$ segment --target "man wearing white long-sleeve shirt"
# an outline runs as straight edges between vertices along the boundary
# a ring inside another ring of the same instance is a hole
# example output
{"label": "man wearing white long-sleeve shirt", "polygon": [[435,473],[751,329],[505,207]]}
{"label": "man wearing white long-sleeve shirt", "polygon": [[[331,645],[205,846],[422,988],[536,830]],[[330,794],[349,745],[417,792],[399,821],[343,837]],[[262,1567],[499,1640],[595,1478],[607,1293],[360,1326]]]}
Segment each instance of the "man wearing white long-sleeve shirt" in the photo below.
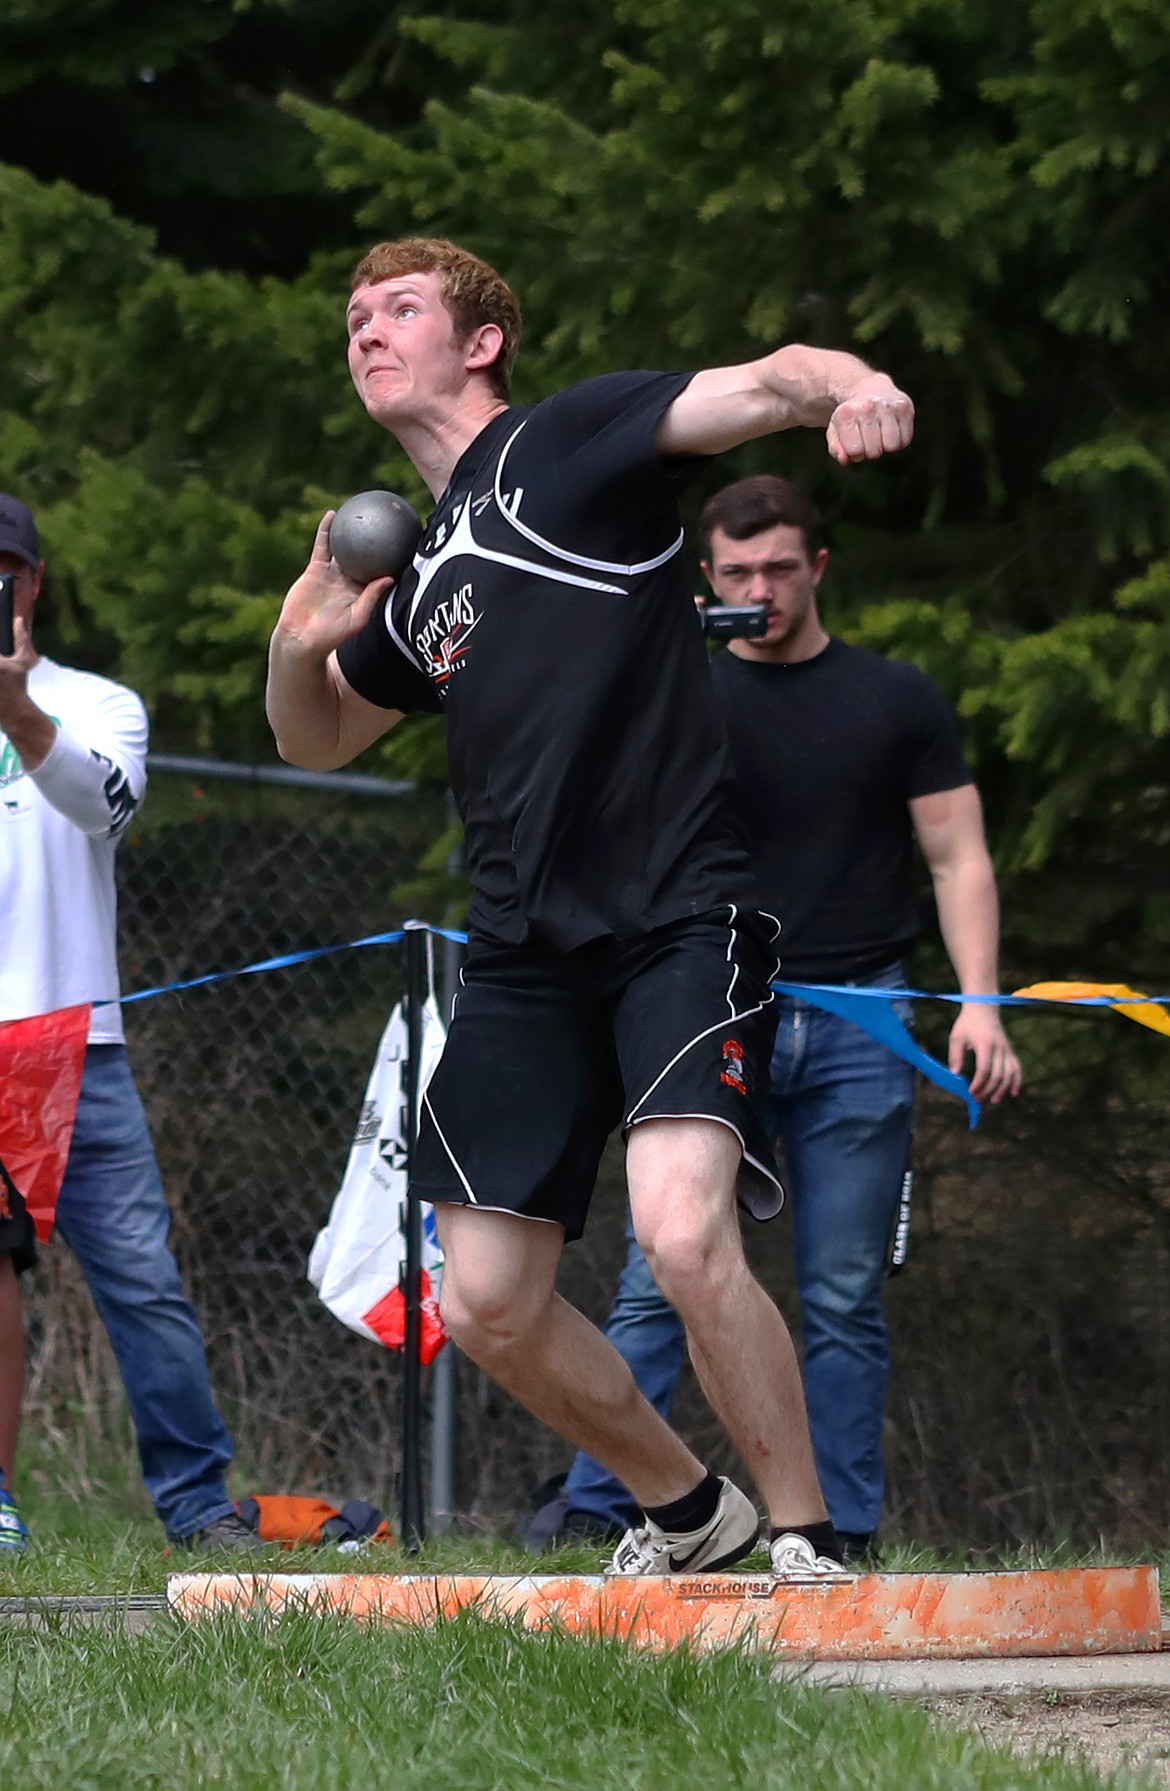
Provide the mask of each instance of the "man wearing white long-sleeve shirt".
{"label": "man wearing white long-sleeve shirt", "polygon": [[[34,518],[20,501],[0,493],[0,570],[14,580],[14,652],[0,657],[0,1018],[14,1020],[87,1003],[94,1004],[77,1114],[56,1215],[56,1227],[75,1253],[113,1345],[130,1404],[146,1485],[170,1540],[205,1548],[252,1549],[257,1543],[227,1495],[223,1476],[232,1455],[230,1436],[213,1402],[202,1338],[167,1242],[170,1219],[141,1102],[127,1060],[119,1001],[114,864],[118,840],[145,795],[148,722],[141,700],[127,688],[38,656],[32,641],[32,620],[44,570]],[[0,1470],[11,1472],[23,1378],[17,1274],[21,1253],[0,1254]]]}

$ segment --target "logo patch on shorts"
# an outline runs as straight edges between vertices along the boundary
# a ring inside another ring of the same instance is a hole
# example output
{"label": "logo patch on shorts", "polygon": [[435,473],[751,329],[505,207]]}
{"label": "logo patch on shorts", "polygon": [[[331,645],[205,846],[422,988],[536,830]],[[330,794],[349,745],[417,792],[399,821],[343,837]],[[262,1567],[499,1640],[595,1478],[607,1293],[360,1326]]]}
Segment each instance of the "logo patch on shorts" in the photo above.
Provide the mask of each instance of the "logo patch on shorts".
{"label": "logo patch on shorts", "polygon": [[743,1046],[736,1039],[729,1039],[724,1042],[722,1049],[723,1068],[720,1074],[720,1081],[744,1096],[748,1093],[745,1071],[745,1054]]}

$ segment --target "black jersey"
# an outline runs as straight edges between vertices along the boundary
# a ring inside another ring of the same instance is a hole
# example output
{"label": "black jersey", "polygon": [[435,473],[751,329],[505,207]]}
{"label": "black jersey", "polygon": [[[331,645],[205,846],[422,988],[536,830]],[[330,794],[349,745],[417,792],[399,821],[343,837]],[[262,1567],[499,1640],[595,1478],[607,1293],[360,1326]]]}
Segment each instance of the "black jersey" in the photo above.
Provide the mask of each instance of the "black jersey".
{"label": "black jersey", "polygon": [[918,668],[833,639],[811,660],[773,665],[722,651],[712,659],[712,675],[729,738],[763,906],[780,917],[782,973],[793,980],[843,980],[868,975],[899,958],[921,929],[912,878],[912,825],[907,804],[913,799],[973,782],[963,755],[954,711],[934,682]]}
{"label": "black jersey", "polygon": [[601,937],[633,938],[678,919],[731,903],[752,905],[754,892],[700,626],[680,558],[679,474],[693,462],[660,458],[653,443],[659,419],[692,376],[633,371],[586,381],[529,408],[511,408],[492,420],[463,453],[430,519],[412,565],[362,631],[339,650],[339,664],[352,689],[374,704],[406,712],[442,709],[446,715],[450,780],[465,828],[472,897],[469,924],[475,936],[508,944],[536,938],[565,951]]}

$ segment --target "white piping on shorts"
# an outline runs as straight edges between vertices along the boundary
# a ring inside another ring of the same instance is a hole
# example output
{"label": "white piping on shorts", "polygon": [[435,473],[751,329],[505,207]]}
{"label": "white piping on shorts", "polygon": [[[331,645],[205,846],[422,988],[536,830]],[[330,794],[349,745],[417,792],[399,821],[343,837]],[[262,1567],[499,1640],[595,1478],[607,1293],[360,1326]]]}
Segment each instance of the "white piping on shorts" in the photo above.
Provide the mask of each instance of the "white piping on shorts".
{"label": "white piping on shorts", "polygon": [[729,942],[726,957],[728,963],[732,965],[732,974],[729,984],[726,997],[730,1012],[734,1021],[735,1013],[732,995],[739,972],[739,966],[734,963],[732,955],[735,943],[735,923],[738,912],[736,904],[730,904],[729,935]]}
{"label": "white piping on shorts", "polygon": [[467,1178],[448,1142],[440,1126],[429,1098],[429,1093],[424,1090],[423,1103],[429,1113],[440,1141],[465,1190],[469,1203],[475,1206],[479,1204]]}
{"label": "white piping on shorts", "polygon": [[[736,1012],[731,997],[739,972],[739,966],[733,962],[732,957],[736,936],[734,926],[738,911],[734,904],[730,904],[728,962],[732,964],[732,974],[726,995],[730,1016],[730,1023],[734,1024],[758,1012],[774,1002],[775,996],[771,990],[764,1001],[740,1013]],[[676,1054],[662,1070],[640,1099],[627,1113],[624,1123],[627,1127],[633,1123],[638,1110],[686,1053],[705,1037],[716,1031],[723,1029],[729,1022],[720,1021],[691,1038]]]}
{"label": "white piping on shorts", "polygon": [[[563,1229],[567,1229],[562,1221],[547,1218],[541,1215],[531,1214],[514,1209],[475,1202],[473,1210],[480,1212],[502,1214],[530,1222],[560,1226]],[[440,1199],[430,1203],[434,1205],[455,1205],[459,1202]]]}
{"label": "white piping on shorts", "polygon": [[785,1203],[786,1192],[776,1173],[749,1153],[743,1135],[731,1121],[721,1116],[704,1113],[663,1113],[642,1115],[640,1119],[630,1119],[626,1124],[631,1128],[636,1125],[656,1120],[689,1119],[706,1121],[723,1126],[732,1131],[740,1143],[742,1158],[763,1180],[775,1189],[779,1197],[778,1202],[769,1213],[757,1213],[750,1204],[744,1202],[755,1219],[765,1221],[778,1215]]}
{"label": "white piping on shorts", "polygon": [[[477,1211],[501,1213],[535,1222],[551,1224],[562,1224],[562,1222],[541,1216],[518,1212],[513,1209],[483,1204],[476,1197],[438,1122],[428,1095],[424,1090],[423,1100],[441,1143],[467,1195],[467,1203]],[[431,1204],[451,1204],[451,1202],[437,1202]]]}
{"label": "white piping on shorts", "polygon": [[[729,1023],[721,1020],[693,1037],[683,1046],[663,1069],[633,1108],[627,1113],[624,1125],[634,1124],[638,1110],[685,1054],[698,1043],[713,1032],[724,1030]],[[738,1022],[760,1011],[775,1000],[771,993],[766,1000],[740,1013],[732,1012],[731,1023]]]}

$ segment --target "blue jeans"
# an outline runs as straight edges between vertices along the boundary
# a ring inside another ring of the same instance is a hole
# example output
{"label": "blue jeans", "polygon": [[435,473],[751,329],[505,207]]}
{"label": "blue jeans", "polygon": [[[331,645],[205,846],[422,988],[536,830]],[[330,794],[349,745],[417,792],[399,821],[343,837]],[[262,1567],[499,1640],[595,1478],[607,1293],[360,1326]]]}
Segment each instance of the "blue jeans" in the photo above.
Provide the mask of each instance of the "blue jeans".
{"label": "blue jeans", "polygon": [[232,1457],[231,1438],[213,1402],[204,1347],[196,1316],[182,1289],[177,1266],[167,1243],[170,1219],[144,1112],[123,1045],[92,1045],[88,1048],[72,1142],[56,1215],[57,1228],[77,1258],[115,1352],[132,1415],[145,1483],[169,1538],[181,1539],[234,1510],[222,1476]]}
{"label": "blue jeans", "polygon": [[[915,1081],[914,1068],[849,1022],[792,997],[778,996],[779,1021],[770,1074],[772,1121],[784,1147],[792,1215],[794,1260],[802,1317],[805,1386],[815,1457],[830,1516],[839,1531],[870,1534],[878,1525],[885,1488],[882,1432],[891,1354],[883,1307],[884,1270],[911,1148]],[[605,1331],[632,1368],[639,1386],[660,1412],[667,1416],[685,1357],[685,1335],[681,1322],[656,1287],[645,1259],[631,1233],[628,1258]],[[638,1508],[625,1488],[593,1459],[578,1453],[565,1484],[569,1507],[609,1523],[637,1522]],[[867,987],[903,987],[903,966],[896,965],[864,981]],[[909,1024],[909,1004],[898,1004],[898,1011]]]}

